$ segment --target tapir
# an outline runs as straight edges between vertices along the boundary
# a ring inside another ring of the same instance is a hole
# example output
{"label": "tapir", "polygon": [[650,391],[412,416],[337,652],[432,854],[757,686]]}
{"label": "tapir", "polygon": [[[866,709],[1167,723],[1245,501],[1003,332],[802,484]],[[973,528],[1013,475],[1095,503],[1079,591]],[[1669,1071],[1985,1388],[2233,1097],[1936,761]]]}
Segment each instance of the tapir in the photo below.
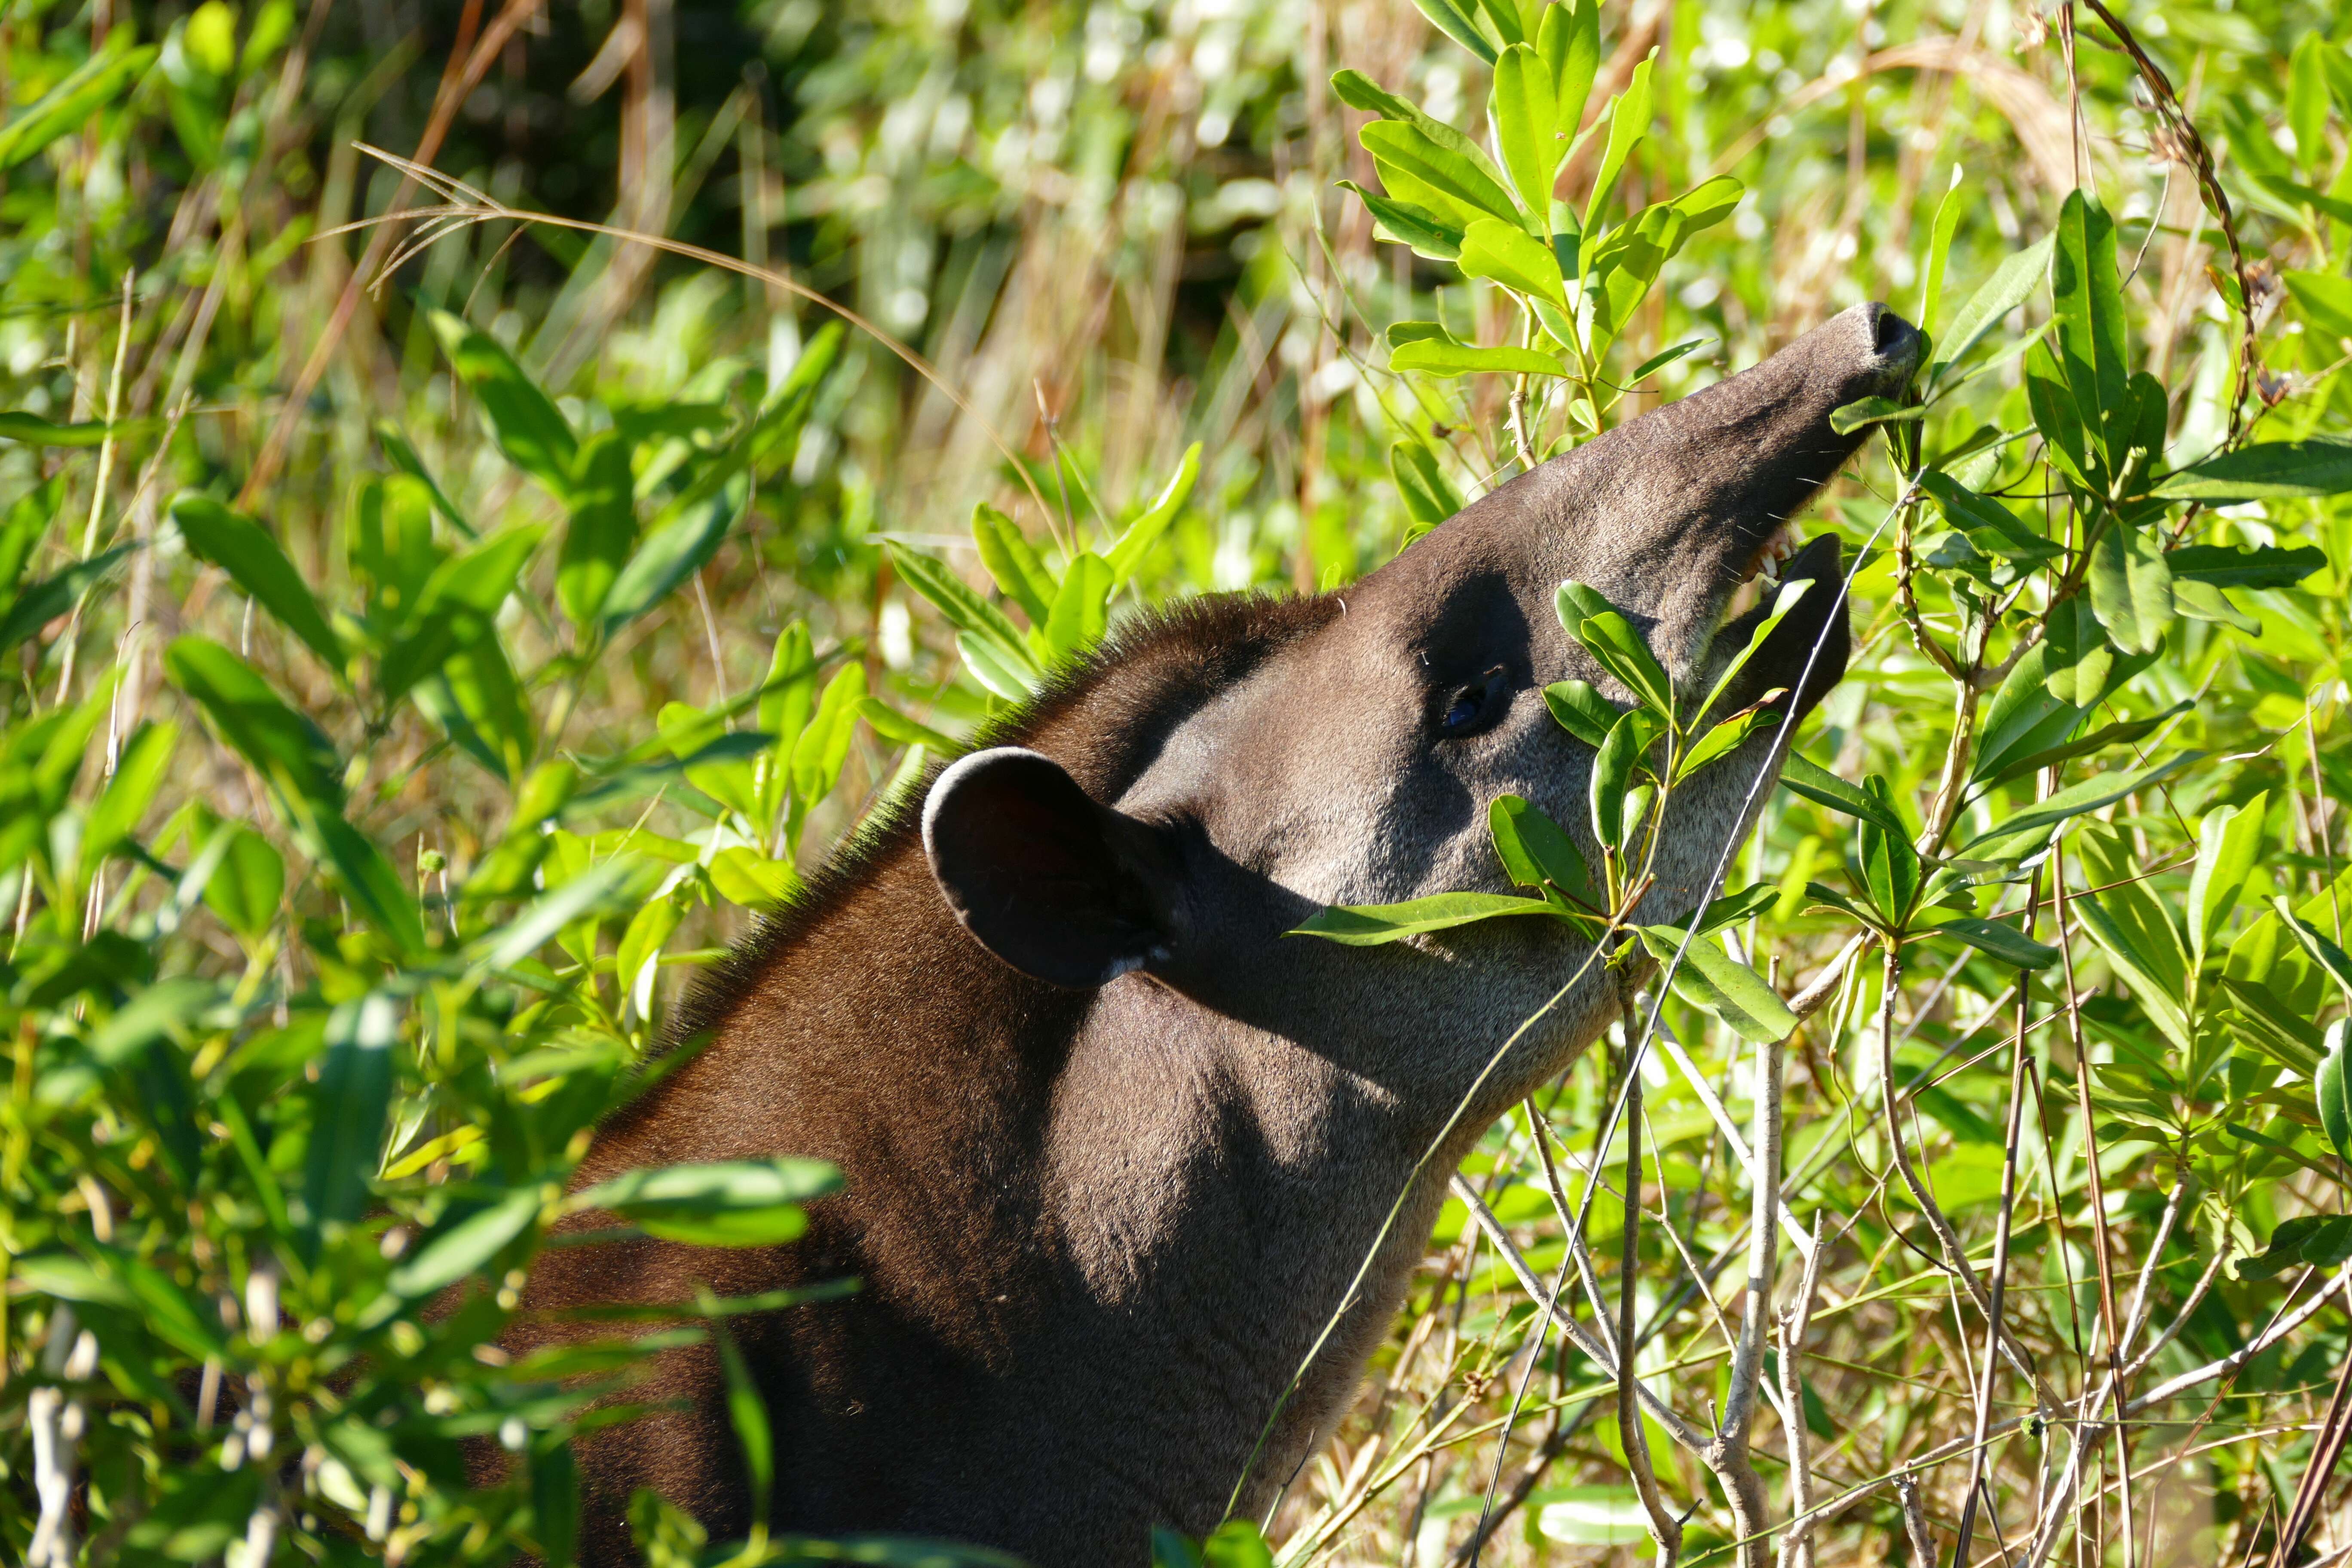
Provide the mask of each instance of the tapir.
{"label": "tapir", "polygon": [[[991,1546],[1046,1568],[1146,1563],[1154,1525],[1205,1534],[1228,1510],[1262,1511],[1345,1411],[1423,1252],[1454,1166],[1497,1116],[1571,1063],[1618,1014],[1620,990],[1598,964],[1547,1009],[1591,951],[1570,921],[1503,919],[1370,948],[1289,934],[1321,909],[1511,887],[1487,837],[1489,803],[1516,793],[1570,827],[1596,866],[1585,803],[1592,755],[1546,710],[1546,683],[1581,678],[1622,705],[1633,700],[1561,628],[1554,596],[1564,579],[1592,585],[1627,614],[1683,691],[1703,691],[1764,613],[1728,618],[1737,590],[1771,560],[1811,589],[1744,668],[1722,711],[1770,698],[1786,716],[1671,795],[1644,912],[1668,919],[1704,896],[1769,792],[1779,742],[1843,673],[1850,650],[1838,544],[1827,535],[1789,554],[1791,521],[1864,438],[1832,428],[1834,409],[1907,387],[1924,350],[1919,333],[1880,304],[1841,313],[1750,369],[1622,425],[1501,485],[1357,583],[1319,595],[1192,597],[1136,618],[841,847],[796,899],[696,984],[673,1027],[703,1048],[597,1131],[580,1184],[638,1166],[793,1155],[833,1161],[845,1180],[790,1246],[719,1250],[635,1237],[550,1252],[529,1282],[529,1309],[749,1295],[854,1277],[854,1294],[730,1321],[774,1432],[772,1530],[913,1535]],[[582,1439],[583,1562],[635,1562],[625,1510],[634,1489],[649,1486],[730,1540],[752,1516],[720,1355],[710,1343],[665,1352],[631,1396],[658,1412]]]}

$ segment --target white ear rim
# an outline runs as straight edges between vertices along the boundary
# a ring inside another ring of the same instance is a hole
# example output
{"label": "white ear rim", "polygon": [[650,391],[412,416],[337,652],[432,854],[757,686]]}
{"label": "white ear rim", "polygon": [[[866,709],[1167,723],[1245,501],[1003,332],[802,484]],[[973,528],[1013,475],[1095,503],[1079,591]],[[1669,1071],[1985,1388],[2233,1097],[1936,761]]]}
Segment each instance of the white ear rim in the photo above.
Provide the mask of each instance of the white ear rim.
{"label": "white ear rim", "polygon": [[1034,749],[1013,746],[988,748],[963,755],[940,772],[927,793],[921,816],[921,837],[926,854],[936,861],[935,828],[942,805],[967,775],[1010,758],[1034,759],[1058,769],[1060,765]]}

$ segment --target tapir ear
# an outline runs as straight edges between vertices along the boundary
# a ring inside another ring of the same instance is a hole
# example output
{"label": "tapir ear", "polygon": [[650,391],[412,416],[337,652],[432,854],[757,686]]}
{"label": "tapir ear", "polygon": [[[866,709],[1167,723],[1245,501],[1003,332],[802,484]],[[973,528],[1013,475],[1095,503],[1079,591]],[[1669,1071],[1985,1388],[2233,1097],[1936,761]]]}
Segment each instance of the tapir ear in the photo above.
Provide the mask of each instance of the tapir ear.
{"label": "tapir ear", "polygon": [[946,769],[931,787],[923,813],[923,841],[936,881],[962,924],[994,955],[1024,973],[1065,987],[1091,988],[1170,955],[1175,936],[1179,857],[1161,831],[1095,802],[1060,765],[1033,751],[1007,746],[972,753]]}

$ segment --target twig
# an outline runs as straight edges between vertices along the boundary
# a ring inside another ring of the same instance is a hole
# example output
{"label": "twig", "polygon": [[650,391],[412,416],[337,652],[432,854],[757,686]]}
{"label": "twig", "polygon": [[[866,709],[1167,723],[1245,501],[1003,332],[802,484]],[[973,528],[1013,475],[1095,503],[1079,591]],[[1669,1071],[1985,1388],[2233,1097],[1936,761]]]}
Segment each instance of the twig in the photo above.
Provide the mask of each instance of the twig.
{"label": "twig", "polygon": [[[2017,991],[2018,1028],[2012,1054],[2000,1195],[1989,1295],[1987,1342],[1975,1403],[1970,1473],[1963,1501],[1953,1561],[1956,1568],[1967,1563],[1983,1487],[1987,1457],[1986,1434],[1993,1389],[1996,1342],[2000,1332],[2006,1289],[2017,1188],[2017,1170],[2022,1140],[2030,994],[2027,973],[2021,971]],[[2031,938],[2039,894],[2038,870],[2021,930]]]}
{"label": "twig", "polygon": [[1785,1065],[1785,1037],[1759,1046],[1755,1100],[1756,1158],[1749,1167],[1753,1184],[1748,1268],[1741,1330],[1734,1350],[1719,1435],[1701,1456],[1725,1487],[1738,1535],[1743,1539],[1742,1562],[1749,1568],[1765,1568],[1769,1562],[1768,1500],[1748,1453],[1757,1394],[1762,1380],[1764,1352],[1779,1243]]}
{"label": "twig", "polygon": [[1642,1185],[1641,1148],[1643,1088],[1631,1026],[1636,1011],[1628,994],[1622,1011],[1626,1046],[1623,1064],[1626,1152],[1620,1262],[1617,1343],[1622,1348],[1617,1370],[1617,1417],[1622,1447],[1658,1549],[1657,1568],[1673,1568],[1681,1550],[1683,1528],[1659,1488],[1641,1415],[1634,1348]]}
{"label": "twig", "polygon": [[2065,1007],[2074,1057],[2077,1097],[2082,1117],[2089,1217],[2099,1281],[2101,1321],[2106,1340],[2110,1385],[2116,1406],[2116,1439],[2119,1473],[2127,1479],[2119,1496],[2126,1568],[2132,1568],[2134,1535],[2127,1431],[2122,1422],[2122,1402],[2126,1394],[2121,1336],[2118,1330],[2113,1266],[2095,1111],[2089,1083],[2090,1065],[2080,1017],[2080,993],[2075,981],[2071,943],[2064,940],[2067,921],[2063,839],[2051,854],[2054,910],[2061,939],[2059,945],[2067,995]]}

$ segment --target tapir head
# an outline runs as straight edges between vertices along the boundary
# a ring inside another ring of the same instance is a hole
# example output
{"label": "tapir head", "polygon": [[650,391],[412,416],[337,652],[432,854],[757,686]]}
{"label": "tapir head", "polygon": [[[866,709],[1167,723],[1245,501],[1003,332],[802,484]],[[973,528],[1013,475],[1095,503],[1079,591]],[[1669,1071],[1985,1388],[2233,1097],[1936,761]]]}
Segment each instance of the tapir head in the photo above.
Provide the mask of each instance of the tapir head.
{"label": "tapir head", "polygon": [[[1492,921],[1371,950],[1285,935],[1322,905],[1387,903],[1445,891],[1510,889],[1487,837],[1487,806],[1506,792],[1527,797],[1571,831],[1596,867],[1585,802],[1593,752],[1560,729],[1543,702],[1546,683],[1580,678],[1622,704],[1632,700],[1560,628],[1553,598],[1566,579],[1594,586],[1633,619],[1682,691],[1704,692],[1765,611],[1726,623],[1739,586],[1788,548],[1791,520],[1861,443],[1831,428],[1832,411],[1866,396],[1899,394],[1917,368],[1923,342],[1908,322],[1874,303],[1847,310],[1752,369],[1624,425],[1491,492],[1364,580],[1328,597],[1328,613],[1193,703],[1103,800],[1091,797],[1044,742],[968,755],[939,776],[925,804],[924,840],[939,886],[971,935],[1013,967],[1060,986],[1163,985],[1232,1021],[1333,1058],[1409,1097],[1465,1086],[1504,1037],[1557,993],[1589,950],[1567,926],[1548,920]],[[1768,729],[1675,792],[1644,914],[1666,919],[1695,905],[1753,821],[1776,731]],[[1836,541],[1823,536],[1792,553],[1782,574],[1814,584],[1748,665],[1718,714],[1780,690],[1789,729],[1843,676],[1850,640]],[[1553,1070],[1600,1027],[1614,999],[1598,977],[1551,1008],[1491,1086],[1497,1108]]]}

